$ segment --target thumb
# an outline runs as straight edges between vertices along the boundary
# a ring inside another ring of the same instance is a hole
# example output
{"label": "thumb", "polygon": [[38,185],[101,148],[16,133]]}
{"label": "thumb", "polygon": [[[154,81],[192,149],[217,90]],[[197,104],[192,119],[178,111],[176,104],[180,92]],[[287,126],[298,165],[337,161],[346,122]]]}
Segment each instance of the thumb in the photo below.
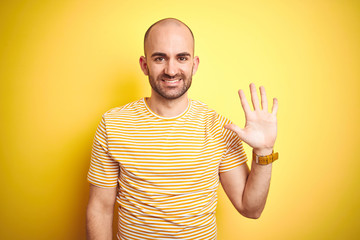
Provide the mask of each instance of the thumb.
{"label": "thumb", "polygon": [[242,139],[244,138],[242,138],[244,134],[244,133],[243,129],[242,129],[236,125],[234,124],[228,124],[224,125],[224,128],[230,130],[234,132]]}

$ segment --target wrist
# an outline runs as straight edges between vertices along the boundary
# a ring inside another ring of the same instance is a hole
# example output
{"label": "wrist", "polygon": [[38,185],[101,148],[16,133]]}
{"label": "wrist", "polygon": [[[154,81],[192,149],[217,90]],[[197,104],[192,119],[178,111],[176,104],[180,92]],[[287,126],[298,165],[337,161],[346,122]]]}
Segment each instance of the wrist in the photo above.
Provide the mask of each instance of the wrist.
{"label": "wrist", "polygon": [[254,148],[253,151],[256,155],[261,156],[265,156],[269,155],[273,153],[273,148]]}
{"label": "wrist", "polygon": [[[256,154],[254,149],[253,152],[253,162],[257,163],[255,164],[266,165],[270,164],[273,162],[278,159],[279,154],[276,152],[275,154],[272,149],[262,149],[257,151],[259,152],[257,153]],[[271,153],[268,152],[271,151]]]}

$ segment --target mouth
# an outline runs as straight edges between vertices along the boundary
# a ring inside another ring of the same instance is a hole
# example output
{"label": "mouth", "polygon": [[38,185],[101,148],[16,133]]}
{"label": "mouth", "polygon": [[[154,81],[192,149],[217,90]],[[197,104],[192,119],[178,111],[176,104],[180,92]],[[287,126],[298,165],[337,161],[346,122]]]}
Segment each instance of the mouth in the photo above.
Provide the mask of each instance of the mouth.
{"label": "mouth", "polygon": [[168,83],[172,84],[177,83],[182,80],[181,78],[179,79],[171,79],[173,80],[167,79],[162,79],[162,81]]}

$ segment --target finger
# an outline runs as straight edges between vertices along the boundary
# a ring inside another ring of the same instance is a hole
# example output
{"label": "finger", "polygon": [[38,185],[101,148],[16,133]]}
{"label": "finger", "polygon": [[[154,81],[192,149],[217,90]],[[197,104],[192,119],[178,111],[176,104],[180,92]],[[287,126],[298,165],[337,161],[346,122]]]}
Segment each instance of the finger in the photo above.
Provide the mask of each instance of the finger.
{"label": "finger", "polygon": [[250,86],[251,98],[254,109],[255,110],[259,110],[260,106],[259,105],[259,101],[257,93],[255,84],[251,83]]}
{"label": "finger", "polygon": [[273,98],[273,99],[272,114],[276,116],[278,109],[278,102],[277,98]]}
{"label": "finger", "polygon": [[228,124],[224,125],[224,128],[232,131],[236,133],[240,138],[242,141],[243,137],[242,139],[243,133],[243,129],[241,129],[241,128],[234,124]]}
{"label": "finger", "polygon": [[260,89],[261,100],[262,108],[262,109],[266,111],[268,111],[268,105],[266,93],[265,88],[262,86],[261,85],[259,89]]}
{"label": "finger", "polygon": [[251,110],[249,104],[247,100],[244,92],[242,92],[244,91],[240,89],[238,92],[240,99],[242,107],[245,113],[245,115],[249,113],[250,111],[251,113]]}

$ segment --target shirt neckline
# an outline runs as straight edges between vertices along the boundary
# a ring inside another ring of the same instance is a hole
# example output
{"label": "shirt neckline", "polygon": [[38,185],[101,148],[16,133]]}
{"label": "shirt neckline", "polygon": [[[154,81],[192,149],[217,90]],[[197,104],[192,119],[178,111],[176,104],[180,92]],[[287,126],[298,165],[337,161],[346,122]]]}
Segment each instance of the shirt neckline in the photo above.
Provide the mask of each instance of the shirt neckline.
{"label": "shirt neckline", "polygon": [[188,100],[188,105],[186,109],[183,112],[176,116],[172,117],[164,117],[157,114],[151,110],[147,103],[146,98],[145,96],[143,99],[142,97],[142,102],[149,113],[154,116],[161,119],[166,120],[174,120],[180,118],[185,115],[190,109],[192,105],[192,101],[189,97]]}

